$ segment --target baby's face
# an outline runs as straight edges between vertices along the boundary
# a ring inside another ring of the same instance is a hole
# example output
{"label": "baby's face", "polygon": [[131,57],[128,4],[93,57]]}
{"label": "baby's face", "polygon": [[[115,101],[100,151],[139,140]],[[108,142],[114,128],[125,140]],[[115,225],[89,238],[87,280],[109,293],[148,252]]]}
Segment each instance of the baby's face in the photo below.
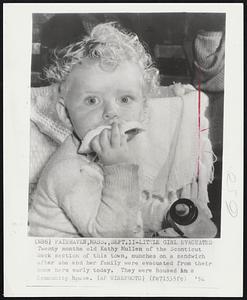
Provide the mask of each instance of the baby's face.
{"label": "baby's face", "polygon": [[65,104],[69,114],[73,127],[79,138],[83,138],[87,132],[101,125],[108,125],[112,123],[114,119],[118,119],[120,123],[126,121],[140,121],[142,117],[143,113],[144,100],[143,95],[143,79],[142,72],[136,64],[129,62],[124,62],[118,65],[116,70],[106,71],[101,68],[98,62],[84,60],[83,64],[75,66],[67,80],[67,90],[65,100]]}

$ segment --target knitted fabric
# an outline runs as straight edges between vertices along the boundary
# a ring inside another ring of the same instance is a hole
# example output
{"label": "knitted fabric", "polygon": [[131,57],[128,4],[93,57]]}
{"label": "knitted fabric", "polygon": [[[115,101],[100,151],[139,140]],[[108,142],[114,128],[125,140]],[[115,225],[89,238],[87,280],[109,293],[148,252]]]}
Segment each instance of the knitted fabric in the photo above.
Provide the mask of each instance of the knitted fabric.
{"label": "knitted fabric", "polygon": [[37,126],[41,132],[48,136],[52,139],[59,144],[63,142],[67,136],[69,136],[71,132],[60,120],[57,113],[56,109],[56,105],[58,98],[58,85],[50,85],[52,86],[37,88],[31,88],[31,119]]}
{"label": "knitted fabric", "polygon": [[30,165],[29,174],[30,190],[32,191],[36,184],[43,168],[52,154],[71,132],[60,122],[55,108],[58,97],[57,85],[53,85],[51,86],[31,89],[31,94],[30,137]]}
{"label": "knitted fabric", "polygon": [[204,91],[218,92],[224,90],[224,70],[225,48],[225,37],[223,32],[208,32],[202,31],[198,33],[194,42],[194,52],[195,56],[194,59],[195,73],[194,84],[198,89],[200,80],[200,89]]}
{"label": "knitted fabric", "polygon": [[45,165],[45,164],[51,155],[57,148],[58,144],[52,139],[47,136],[46,136],[40,132],[38,128],[32,120],[30,123],[30,163],[29,180],[30,184],[36,184],[38,180],[41,171]]}

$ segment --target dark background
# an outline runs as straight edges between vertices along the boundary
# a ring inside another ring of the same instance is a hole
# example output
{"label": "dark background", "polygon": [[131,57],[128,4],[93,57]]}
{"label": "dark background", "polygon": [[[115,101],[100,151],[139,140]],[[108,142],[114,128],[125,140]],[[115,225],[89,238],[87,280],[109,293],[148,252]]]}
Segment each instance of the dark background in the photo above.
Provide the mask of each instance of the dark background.
{"label": "dark background", "polygon": [[[33,14],[33,42],[31,82],[32,87],[37,87],[49,85],[43,78],[42,68],[51,64],[51,54],[53,49],[57,48],[61,48],[71,43],[79,40],[95,25],[99,23],[111,21],[116,21],[130,31],[135,32],[152,55],[161,75],[161,85],[169,85],[175,82],[188,83],[193,84],[194,75],[193,60],[193,42],[197,34],[200,30],[211,31],[225,31],[225,14],[218,13],[119,13],[110,14],[108,13],[94,13],[82,14]],[[213,220],[219,229],[218,238],[220,234],[221,205],[222,161],[223,125],[223,109],[224,91],[218,92],[210,92],[204,91],[209,97],[209,105],[207,113],[210,121],[210,136],[212,143],[214,152],[218,159],[214,166],[215,168],[215,181],[208,186],[210,205],[213,215]]]}
{"label": "dark background", "polygon": [[[44,66],[49,63],[47,56],[47,49],[53,49],[57,47],[63,47],[74,41],[78,40],[87,33],[87,29],[98,23],[109,21],[117,21],[125,28],[136,33],[142,41],[146,44],[149,51],[153,56],[160,71],[161,75],[162,85],[166,85],[170,84],[174,81],[185,83],[191,83],[193,73],[192,62],[193,58],[187,45],[191,43],[199,30],[214,31],[220,31],[224,30],[225,24],[225,14],[215,13],[136,13],[121,14],[92,13],[88,14],[33,14],[33,43],[41,43],[40,54],[32,54],[32,86],[36,86],[47,85],[48,83],[40,80],[38,76]],[[158,45],[163,47],[163,52],[160,57],[155,50]]]}

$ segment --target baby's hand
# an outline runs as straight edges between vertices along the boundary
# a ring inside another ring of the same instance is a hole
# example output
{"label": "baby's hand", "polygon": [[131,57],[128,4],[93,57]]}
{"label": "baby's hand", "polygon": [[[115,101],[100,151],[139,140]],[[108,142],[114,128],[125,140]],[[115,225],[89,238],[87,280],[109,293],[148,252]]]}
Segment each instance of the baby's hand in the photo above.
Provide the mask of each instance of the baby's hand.
{"label": "baby's hand", "polygon": [[96,152],[100,160],[103,165],[111,165],[121,163],[130,163],[130,154],[128,145],[127,140],[127,135],[123,133],[121,125],[114,122],[111,130],[107,129],[103,130],[100,135],[97,136],[92,140],[91,145],[92,149]]}

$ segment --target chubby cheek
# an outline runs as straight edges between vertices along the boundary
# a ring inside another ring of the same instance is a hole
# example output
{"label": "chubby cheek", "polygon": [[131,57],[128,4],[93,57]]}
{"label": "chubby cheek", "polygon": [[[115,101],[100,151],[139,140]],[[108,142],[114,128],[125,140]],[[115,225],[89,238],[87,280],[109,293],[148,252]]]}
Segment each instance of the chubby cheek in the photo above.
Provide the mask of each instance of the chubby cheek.
{"label": "chubby cheek", "polygon": [[144,105],[142,104],[137,104],[137,105],[132,107],[132,108],[122,112],[122,116],[121,114],[122,119],[129,121],[140,121],[142,119],[144,110]]}
{"label": "chubby cheek", "polygon": [[70,113],[70,117],[74,130],[80,139],[82,139],[90,129],[96,128],[99,122],[99,117],[97,113],[84,112],[76,111],[72,112],[74,113]]}

